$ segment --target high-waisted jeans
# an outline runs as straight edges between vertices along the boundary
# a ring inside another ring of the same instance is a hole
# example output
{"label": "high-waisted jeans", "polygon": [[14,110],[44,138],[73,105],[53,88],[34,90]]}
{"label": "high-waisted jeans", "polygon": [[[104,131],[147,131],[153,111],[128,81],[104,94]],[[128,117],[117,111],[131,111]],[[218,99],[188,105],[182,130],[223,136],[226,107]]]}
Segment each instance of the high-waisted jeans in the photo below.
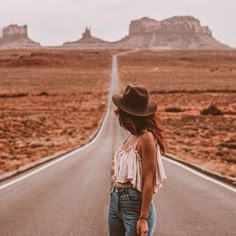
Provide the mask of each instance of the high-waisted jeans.
{"label": "high-waisted jeans", "polygon": [[[142,199],[142,194],[135,188],[123,188],[118,191],[115,184],[114,184],[113,188],[110,193],[110,198],[108,214],[108,220],[109,236],[137,236],[137,232],[136,227],[141,211]],[[147,221],[148,225],[148,236],[152,236],[153,234],[156,223],[156,213],[153,202],[152,200]]]}

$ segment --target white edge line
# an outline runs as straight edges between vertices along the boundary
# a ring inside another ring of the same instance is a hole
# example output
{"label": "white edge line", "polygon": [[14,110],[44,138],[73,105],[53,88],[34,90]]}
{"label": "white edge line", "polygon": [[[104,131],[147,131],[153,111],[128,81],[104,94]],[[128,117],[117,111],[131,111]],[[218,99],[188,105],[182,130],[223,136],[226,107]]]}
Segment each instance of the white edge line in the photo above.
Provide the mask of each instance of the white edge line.
{"label": "white edge line", "polygon": [[[40,167],[33,171],[23,176],[9,182],[5,184],[0,185],[0,190],[1,190],[13,184],[21,181],[53,165],[63,160],[76,153],[78,153],[83,150],[87,148],[97,141],[101,134],[107,119],[108,119],[109,112],[111,101],[111,95],[112,91],[111,89],[113,85],[112,83],[113,79],[113,68],[112,68],[110,78],[110,88],[107,99],[108,101],[106,113],[103,120],[99,130],[95,137],[95,138],[92,139],[92,141],[81,147],[62,156],[57,158],[58,159],[53,160],[41,167]],[[116,54],[112,56],[112,65],[113,67],[113,60],[120,55],[126,54],[127,53],[131,53],[137,51],[137,49],[135,50],[129,51]]]}
{"label": "white edge line", "polygon": [[230,190],[234,192],[236,192],[236,189],[228,185],[223,183],[223,182],[217,180],[204,174],[192,169],[192,168],[185,166],[185,165],[173,160],[168,158],[164,156],[162,156],[164,159],[165,160],[180,167],[181,167],[186,170],[202,178],[214,183]]}
{"label": "white edge line", "polygon": [[100,136],[103,129],[104,125],[105,124],[108,117],[108,109],[107,111],[102,124],[96,136],[92,141],[81,147],[62,156],[57,158],[58,159],[53,160],[41,167],[25,175],[7,183],[2,185],[0,185],[0,190],[5,188],[26,178],[30,177],[30,176],[39,172],[61,161],[65,159],[74,154],[78,153],[83,150],[87,148],[93,144],[93,143],[97,141],[97,140]]}
{"label": "white edge line", "polygon": [[[108,94],[108,101],[106,113],[102,122],[102,124],[97,134],[93,140],[92,138],[92,141],[81,147],[62,156],[56,159],[51,161],[43,166],[25,175],[0,186],[0,190],[5,188],[29,177],[51,166],[63,160],[76,153],[78,153],[83,150],[87,148],[97,141],[101,134],[107,119],[108,119],[109,110],[111,101],[111,88]],[[111,75],[110,81],[111,79],[110,88],[112,87],[112,83],[113,75],[111,70]],[[112,63],[113,65],[113,61],[116,56],[117,55],[113,55],[112,59]]]}
{"label": "white edge line", "polygon": [[[32,175],[37,173],[53,165],[67,158],[71,155],[79,152],[87,148],[95,142],[97,141],[97,140],[100,136],[107,119],[108,119],[109,110],[111,101],[110,102],[111,92],[111,88],[108,95],[108,102],[106,114],[104,118],[103,122],[96,136],[93,140],[82,147],[70,152],[70,153],[64,155],[55,160],[49,161],[51,162],[25,175],[7,183],[0,186],[0,190],[31,176]],[[163,158],[167,161],[171,162],[171,163],[183,168],[184,169],[202,178],[206,179],[210,181],[234,192],[236,192],[236,189],[225,184],[219,181],[207,176],[192,169],[182,164],[163,156]],[[138,49],[130,51],[127,52],[121,53],[112,56],[112,62],[115,56],[116,57],[120,55],[126,54],[138,51]],[[111,82],[112,80],[112,73],[111,71]],[[110,86],[111,87],[112,86],[112,82]]]}

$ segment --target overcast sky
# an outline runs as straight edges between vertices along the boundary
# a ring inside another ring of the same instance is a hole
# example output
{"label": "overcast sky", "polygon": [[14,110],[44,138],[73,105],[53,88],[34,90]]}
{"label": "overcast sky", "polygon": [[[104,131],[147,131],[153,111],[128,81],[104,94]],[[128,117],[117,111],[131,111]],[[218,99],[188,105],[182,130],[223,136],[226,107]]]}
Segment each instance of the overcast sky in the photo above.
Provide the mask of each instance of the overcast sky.
{"label": "overcast sky", "polygon": [[218,40],[231,46],[236,47],[236,0],[0,0],[0,27],[2,28],[10,24],[28,25],[28,33],[31,39],[45,45],[59,45],[67,41],[73,41],[79,39],[86,26],[90,26],[94,36],[109,41],[116,41],[128,34],[128,28],[131,20],[138,19],[147,16],[157,20],[161,20],[178,15],[190,15],[198,18],[203,26],[209,26],[213,33],[213,36]]}

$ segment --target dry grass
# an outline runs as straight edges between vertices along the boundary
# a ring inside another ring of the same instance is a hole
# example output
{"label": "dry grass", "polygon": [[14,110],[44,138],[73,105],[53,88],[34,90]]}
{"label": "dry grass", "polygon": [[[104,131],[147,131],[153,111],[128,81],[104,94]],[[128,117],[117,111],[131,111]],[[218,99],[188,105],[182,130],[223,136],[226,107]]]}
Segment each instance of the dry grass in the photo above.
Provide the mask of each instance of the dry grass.
{"label": "dry grass", "polygon": [[[236,135],[236,121],[235,117],[236,113],[236,51],[142,51],[132,54],[125,55],[119,58],[119,64],[120,68],[119,73],[123,90],[129,83],[142,84],[150,90],[152,99],[156,101],[158,105],[158,113],[163,126],[166,131],[165,135],[168,146],[168,151],[192,163],[205,166],[209,169],[230,177],[236,177],[236,151],[235,147]],[[201,111],[208,108],[212,103],[224,114],[219,116],[206,115],[201,115]],[[178,112],[168,112],[174,108],[178,108]]]}
{"label": "dry grass", "polygon": [[27,163],[58,152],[64,150],[68,150],[85,144],[98,126],[105,110],[106,104],[107,94],[109,87],[112,57],[113,51],[103,50],[42,50],[3,50],[0,54],[0,174],[6,171],[14,170]]}

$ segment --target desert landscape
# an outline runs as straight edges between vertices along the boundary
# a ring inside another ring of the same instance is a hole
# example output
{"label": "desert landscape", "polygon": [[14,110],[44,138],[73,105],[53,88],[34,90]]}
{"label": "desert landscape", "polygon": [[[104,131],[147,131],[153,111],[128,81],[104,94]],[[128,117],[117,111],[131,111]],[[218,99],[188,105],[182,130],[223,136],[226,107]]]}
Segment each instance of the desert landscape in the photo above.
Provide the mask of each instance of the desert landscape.
{"label": "desert landscape", "polygon": [[105,50],[62,50],[32,49],[22,50],[1,50],[0,57],[0,174],[17,169],[21,166],[46,156],[67,151],[85,144],[91,139],[98,127],[103,117],[105,111],[110,80],[112,55],[113,51]]}
{"label": "desert landscape", "polygon": [[146,86],[150,90],[152,99],[156,101],[158,105],[158,115],[165,133],[169,153],[173,154],[190,163],[200,166],[217,173],[230,178],[236,177],[236,68],[236,51],[156,51],[147,50],[125,55],[119,58],[119,76],[123,90],[129,82]]}
{"label": "desert landscape", "polygon": [[[2,50],[0,56],[0,174],[15,170],[24,165],[48,156],[62,153],[84,145],[93,137],[101,122],[106,109],[107,97],[110,81],[112,55],[120,50],[90,49],[77,50],[47,49],[20,49],[18,50]],[[189,163],[203,167],[222,175],[231,178],[236,178],[236,89],[236,51],[164,51],[142,50],[134,53],[120,56],[118,60],[119,70],[119,77],[121,81],[121,91],[125,88],[128,83],[142,84],[150,90],[151,96],[158,104],[158,115],[164,130],[169,153],[175,155]]]}

